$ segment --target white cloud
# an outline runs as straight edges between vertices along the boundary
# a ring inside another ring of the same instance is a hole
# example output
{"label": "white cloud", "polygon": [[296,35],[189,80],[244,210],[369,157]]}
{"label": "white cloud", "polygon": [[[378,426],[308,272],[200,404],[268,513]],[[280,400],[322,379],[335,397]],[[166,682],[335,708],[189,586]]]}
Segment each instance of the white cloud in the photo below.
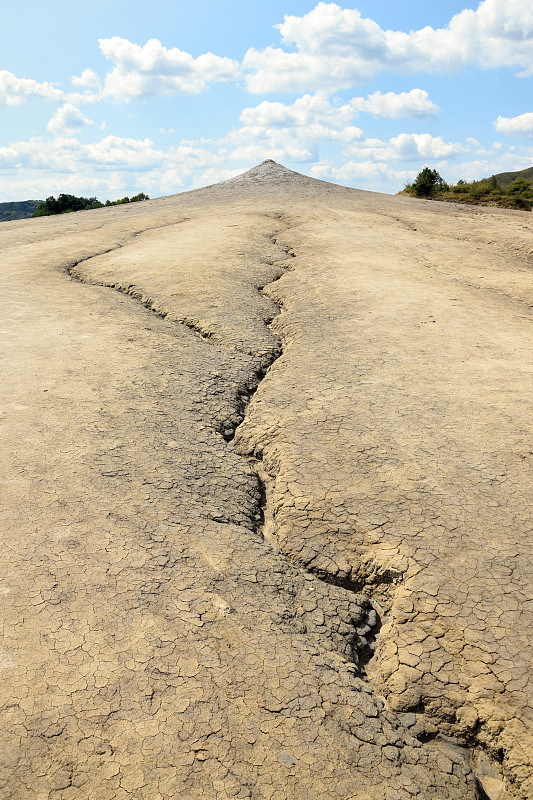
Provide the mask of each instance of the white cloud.
{"label": "white cloud", "polygon": [[308,161],[316,158],[319,145],[323,142],[334,141],[349,143],[363,136],[361,129],[352,124],[357,112],[350,103],[340,106],[335,106],[323,97],[307,94],[290,104],[265,101],[254,107],[244,109],[240,115],[241,127],[233,131],[224,139],[224,143],[233,148],[238,157],[252,162],[261,161],[267,157],[275,160]]}
{"label": "white cloud", "polygon": [[432,135],[428,133],[414,134],[402,133],[385,141],[372,138],[353,143],[345,151],[350,155],[356,156],[360,160],[369,160],[377,162],[414,161],[440,159],[453,157],[460,154],[468,152],[468,148],[456,142],[447,142],[441,137]]}
{"label": "white cloud", "polygon": [[449,182],[455,182],[461,178],[468,181],[481,179],[502,172],[521,170],[533,165],[533,147],[491,153],[489,157],[468,161],[461,161],[447,162],[438,167],[444,178]]}
{"label": "white cloud", "polygon": [[46,100],[53,101],[61,101],[64,97],[63,92],[47,82],[41,83],[32,79],[19,78],[12,73],[5,70],[0,70],[0,105],[15,106],[20,104],[33,97],[39,97]]}
{"label": "white cloud", "polygon": [[439,108],[429,98],[427,91],[416,88],[408,92],[397,93],[391,92],[383,93],[377,91],[365,98],[361,97],[353,98],[350,103],[357,111],[370,113],[375,117],[382,117],[395,118],[408,117],[418,119],[434,119],[438,117]]}
{"label": "white cloud", "polygon": [[316,178],[372,191],[395,193],[402,189],[407,182],[412,180],[417,175],[417,170],[407,170],[385,162],[365,161],[355,161],[351,160],[337,167],[326,162],[321,162],[311,168],[310,172],[311,176]]}
{"label": "white cloud", "polygon": [[128,170],[135,171],[148,169],[160,163],[164,154],[155,150],[150,139],[139,140],[108,136],[97,142],[82,144],[76,137],[59,136],[51,141],[35,137],[27,141],[17,142],[5,147],[0,147],[0,168],[5,169],[23,167],[54,172],[83,172],[83,165],[89,165],[98,170]]}
{"label": "white cloud", "polygon": [[100,79],[97,73],[93,70],[89,68],[85,68],[80,76],[73,75],[71,79],[71,83],[76,86],[80,86],[94,88],[98,88],[100,85]]}
{"label": "white cloud", "polygon": [[93,121],[84,116],[78,108],[69,102],[60,107],[47,124],[47,130],[56,135],[66,135],[78,132],[85,127],[94,125]]}
{"label": "white cloud", "polygon": [[194,142],[183,141],[178,145],[165,150],[157,149],[150,139],[134,139],[109,135],[96,142],[84,144],[72,136],[58,136],[51,141],[36,137],[26,141],[15,142],[8,146],[0,147],[0,170],[30,169],[52,173],[71,173],[79,175],[82,181],[84,175],[104,173],[116,175],[122,172],[134,174],[151,172],[160,179],[166,173],[191,175],[194,171],[219,166],[224,167],[225,155]]}
{"label": "white cloud", "polygon": [[74,142],[75,146],[79,144],[75,139],[70,140],[57,138],[51,142],[41,138],[35,137],[25,141],[14,142],[9,145],[0,147],[0,169],[5,170],[31,169],[35,170],[56,171],[61,173],[71,171],[70,151]]}
{"label": "white cloud", "polygon": [[105,57],[114,63],[114,67],[106,76],[102,93],[102,97],[126,102],[135,99],[158,95],[195,94],[205,90],[208,84],[235,79],[239,73],[239,64],[234,60],[208,53],[195,57],[177,48],[166,49],[158,39],[151,39],[142,47],[120,37],[99,40],[100,48]]}
{"label": "white cloud", "polygon": [[305,16],[286,16],[279,28],[284,46],[297,48],[294,53],[273,46],[260,51],[251,48],[245,55],[243,66],[248,71],[247,88],[256,93],[279,91],[304,91],[310,87],[331,90],[369,81],[379,71],[385,70],[402,73],[429,72],[450,72],[470,63],[487,68],[507,67],[521,70],[521,76],[533,74],[533,7],[530,0],[483,0],[475,11],[468,8],[453,16],[445,28],[435,29],[429,26],[412,32],[384,30],[372,19],[363,18],[357,9],[344,9],[334,3],[321,2]]}
{"label": "white cloud", "polygon": [[204,143],[183,141],[167,150],[159,150],[150,139],[133,139],[111,136],[107,136],[90,144],[83,144],[74,137],[56,137],[52,141],[37,137],[0,148],[1,199],[24,199],[30,197],[39,198],[64,192],[97,196],[102,199],[119,197],[143,190],[152,196],[174,193],[180,190],[200,186],[238,174],[251,166],[247,161],[236,163],[231,154],[221,150],[216,142]]}
{"label": "white cloud", "polygon": [[278,102],[264,101],[254,107],[245,108],[240,115],[241,126],[226,136],[223,143],[231,148],[241,158],[253,163],[268,157],[280,161],[307,162],[319,159],[320,146],[328,142],[337,142],[349,147],[347,153],[367,148],[372,158],[380,147],[379,158],[388,158],[387,152],[404,159],[424,157],[436,157],[453,152],[462,152],[461,145],[453,145],[429,134],[404,135],[388,143],[366,144],[362,130],[353,123],[361,111],[389,117],[410,116],[433,116],[437,109],[424,90],[416,89],[410,92],[381,94],[376,92],[368,97],[356,97],[342,104],[335,104],[321,95],[306,94],[289,104]]}
{"label": "white cloud", "polygon": [[484,147],[476,138],[472,137],[467,137],[466,140],[467,144],[475,151],[476,155],[483,155],[488,156],[493,155],[493,149]]}
{"label": "white cloud", "polygon": [[156,149],[152,141],[148,138],[141,140],[108,135],[99,141],[85,145],[80,145],[79,158],[83,163],[90,164],[98,170],[119,170],[146,171],[159,165],[164,158],[164,153]]}
{"label": "white cloud", "polygon": [[499,116],[494,124],[494,128],[499,132],[510,136],[515,135],[522,136],[533,137],[533,112],[529,112],[510,118]]}
{"label": "white cloud", "polygon": [[292,104],[265,101],[253,108],[245,108],[240,116],[240,120],[246,128],[261,128],[268,131],[289,129],[298,133],[307,132],[310,138],[339,139],[343,141],[349,141],[362,135],[361,130],[351,124],[357,113],[351,103],[336,107],[323,97],[307,94],[295,100]]}
{"label": "white cloud", "polygon": [[333,104],[320,94],[316,95],[306,94],[290,104],[276,102],[264,101],[255,107],[244,109],[239,120],[249,126],[288,128],[303,127],[307,128],[319,125],[331,137],[333,131],[338,131],[341,135],[333,137],[345,140],[359,137],[361,133],[357,128],[349,130],[354,118],[361,112],[369,113],[374,116],[394,118],[407,117],[422,119],[431,119],[437,116],[439,109],[430,99],[426,90],[414,89],[408,92],[397,93],[389,92],[384,94],[377,91],[367,97],[354,97],[343,105]]}

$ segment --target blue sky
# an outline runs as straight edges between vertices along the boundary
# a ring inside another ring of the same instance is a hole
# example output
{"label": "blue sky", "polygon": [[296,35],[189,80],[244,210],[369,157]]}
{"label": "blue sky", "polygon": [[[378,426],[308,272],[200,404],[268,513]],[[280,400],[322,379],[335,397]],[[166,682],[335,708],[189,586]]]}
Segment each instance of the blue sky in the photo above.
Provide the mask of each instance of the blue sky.
{"label": "blue sky", "polygon": [[269,157],[306,174],[365,189],[395,193],[426,164],[437,168],[446,180],[469,179],[533,165],[533,5],[530,0],[486,0],[469,4],[447,0],[434,4],[413,0],[361,0],[355,3],[243,0],[182,2],[178,0],[93,0],[85,5],[58,0],[46,4],[33,0],[5,7],[0,35],[0,201],[41,198],[63,192],[113,199],[143,190],[155,198],[229,178]]}

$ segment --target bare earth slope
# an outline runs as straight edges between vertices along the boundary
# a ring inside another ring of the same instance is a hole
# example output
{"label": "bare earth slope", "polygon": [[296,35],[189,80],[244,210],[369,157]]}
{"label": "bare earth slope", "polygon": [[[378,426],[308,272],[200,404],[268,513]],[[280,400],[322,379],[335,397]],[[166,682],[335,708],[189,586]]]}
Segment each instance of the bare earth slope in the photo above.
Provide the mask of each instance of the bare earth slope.
{"label": "bare earth slope", "polygon": [[0,225],[2,312],[0,410],[1,505],[0,798],[23,800],[144,800],[250,798],[257,800],[464,800],[533,798],[532,690],[531,461],[533,220],[529,213],[462,207],[355,191],[313,180],[269,162],[218,186],[151,202]]}

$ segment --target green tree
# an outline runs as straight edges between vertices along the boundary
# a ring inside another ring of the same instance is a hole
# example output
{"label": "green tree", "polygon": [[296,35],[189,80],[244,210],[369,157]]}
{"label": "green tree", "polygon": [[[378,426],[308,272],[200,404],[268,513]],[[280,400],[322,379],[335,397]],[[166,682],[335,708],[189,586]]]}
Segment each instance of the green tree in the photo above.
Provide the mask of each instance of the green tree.
{"label": "green tree", "polygon": [[61,193],[57,199],[53,196],[49,197],[39,205],[33,216],[40,216],[55,215],[89,209],[100,208],[104,205],[98,201],[96,197],[87,198]]}
{"label": "green tree", "polygon": [[429,198],[439,191],[443,191],[448,187],[436,169],[430,169],[426,165],[418,174],[412,184],[407,187],[410,192],[418,197],[425,198]]}
{"label": "green tree", "polygon": [[134,196],[130,197],[127,196],[121,199],[114,201],[106,200],[105,206],[112,206],[134,202],[144,201],[150,199],[148,195],[142,192]]}

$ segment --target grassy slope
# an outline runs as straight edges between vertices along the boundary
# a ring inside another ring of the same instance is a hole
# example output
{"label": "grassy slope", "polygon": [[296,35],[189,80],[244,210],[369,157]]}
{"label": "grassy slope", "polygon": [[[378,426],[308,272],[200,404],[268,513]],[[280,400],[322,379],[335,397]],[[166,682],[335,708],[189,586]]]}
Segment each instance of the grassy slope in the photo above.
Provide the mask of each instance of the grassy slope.
{"label": "grassy slope", "polygon": [[533,166],[522,170],[513,172],[506,172],[497,174],[493,177],[495,177],[499,185],[505,188],[516,178],[520,177],[528,180],[533,181]]}
{"label": "grassy slope", "polygon": [[[533,166],[519,171],[501,173],[479,180],[456,186],[451,185],[447,191],[437,191],[432,197],[433,201],[454,202],[476,205],[496,206],[521,210],[532,210],[533,196]],[[531,190],[518,192],[522,197],[522,202],[518,199],[516,191],[510,193],[506,190],[517,177],[530,182]],[[417,196],[408,186],[403,190],[397,193],[401,195]],[[490,184],[493,177],[496,181],[497,187],[493,190]]]}

